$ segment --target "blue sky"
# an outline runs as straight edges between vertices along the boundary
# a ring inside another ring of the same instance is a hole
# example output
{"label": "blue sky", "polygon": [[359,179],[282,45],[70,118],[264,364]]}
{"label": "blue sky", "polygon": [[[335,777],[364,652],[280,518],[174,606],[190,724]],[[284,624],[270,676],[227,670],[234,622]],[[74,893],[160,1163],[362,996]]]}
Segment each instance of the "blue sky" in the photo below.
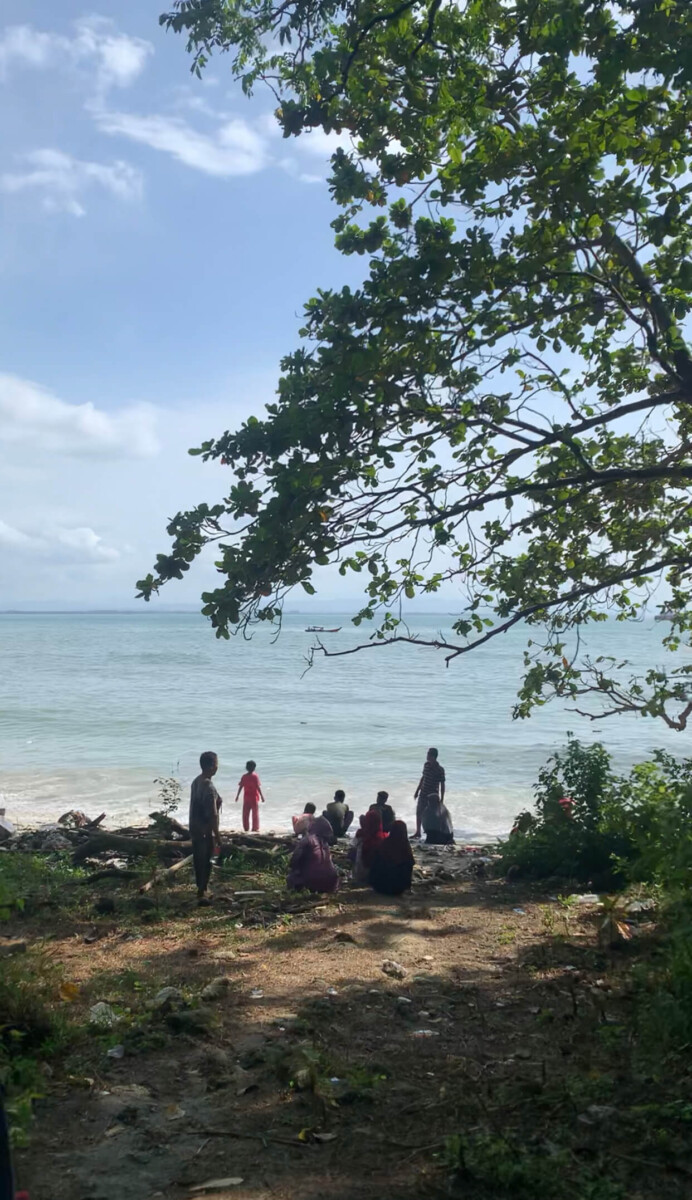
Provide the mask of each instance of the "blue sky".
{"label": "blue sky", "polygon": [[[280,357],[296,345],[302,304],[319,287],[353,281],[360,265],[336,254],[329,224],[335,213],[325,181],[333,142],[320,132],[298,141],[283,142],[272,118],[271,97],[260,91],[250,102],[231,80],[227,59],[213,60],[202,83],[191,76],[183,39],[166,33],[157,25],[161,2],[123,0],[90,10],[68,0],[55,4],[5,0],[0,37],[0,203],[3,235],[0,247],[0,550],[3,560],[0,608],[28,602],[118,605],[132,602],[134,582],[166,545],[165,522],[179,507],[219,495],[229,475],[186,456],[186,448],[237,423],[272,398]],[[190,602],[216,577],[204,566],[166,599]]]}

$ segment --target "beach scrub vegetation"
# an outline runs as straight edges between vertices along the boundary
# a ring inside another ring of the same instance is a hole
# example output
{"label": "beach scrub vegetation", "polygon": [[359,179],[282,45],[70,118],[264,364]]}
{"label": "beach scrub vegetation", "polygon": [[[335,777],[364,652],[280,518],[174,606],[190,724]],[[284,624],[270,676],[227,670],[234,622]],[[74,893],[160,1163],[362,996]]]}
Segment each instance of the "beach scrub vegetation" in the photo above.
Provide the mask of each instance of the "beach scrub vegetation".
{"label": "beach scrub vegetation", "polygon": [[661,750],[654,753],[652,761],[636,765],[627,776],[615,774],[608,751],[599,743],[587,746],[571,736],[565,748],[552,755],[537,777],[534,811],[520,813],[509,837],[501,844],[500,870],[521,877],[537,879],[555,878],[590,887],[602,888],[639,883],[651,885],[677,904],[687,894],[692,876],[692,759],[679,761]]}
{"label": "beach scrub vegetation", "polygon": [[[519,624],[526,630],[525,669],[514,715],[525,716],[556,693],[594,717],[631,710],[684,729],[692,713],[692,662],[676,657],[639,675],[625,663],[590,659],[579,640],[584,627],[613,615],[626,622],[664,605],[671,620],[660,625],[662,645],[673,652],[690,636],[692,363],[689,338],[692,301],[692,9],[686,0],[358,0],[179,0],[160,21],[186,38],[196,75],[215,54],[249,93],[269,89],[284,138],[328,135],[335,146],[328,185],[339,211],[333,222],[338,250],[363,259],[361,285],[319,291],[306,305],[300,344],[282,360],[276,398],[263,415],[190,451],[228,467],[224,498],[177,514],[167,528],[173,543],[137,587],[145,599],[184,574],[207,545],[215,546],[220,585],[202,596],[204,612],[221,638],[259,621],[279,622],[285,596],[296,586],[313,595],[327,563],[363,582],[363,603],[353,622],[376,622],[358,650],[404,642],[436,648],[448,664]],[[400,605],[439,593],[459,597],[451,633],[428,637],[409,632]],[[311,654],[354,653],[317,642]]]}

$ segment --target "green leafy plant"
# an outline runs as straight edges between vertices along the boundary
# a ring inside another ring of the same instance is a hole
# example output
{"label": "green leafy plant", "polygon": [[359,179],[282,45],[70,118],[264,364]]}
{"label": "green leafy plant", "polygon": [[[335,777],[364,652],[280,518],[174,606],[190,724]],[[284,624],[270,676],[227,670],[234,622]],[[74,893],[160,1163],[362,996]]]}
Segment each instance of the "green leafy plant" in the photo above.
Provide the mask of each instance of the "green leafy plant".
{"label": "green leafy plant", "polygon": [[10,915],[38,910],[41,906],[59,902],[64,907],[71,902],[67,886],[79,881],[83,876],[83,870],[72,867],[67,856],[60,854],[48,856],[15,851],[11,853],[0,855],[0,920],[6,920]]}
{"label": "green leafy plant", "polygon": [[153,781],[159,786],[158,809],[150,814],[150,820],[157,830],[166,836],[170,836],[172,829],[172,820],[180,805],[182,797],[182,787],[179,780],[175,776],[157,778]]}

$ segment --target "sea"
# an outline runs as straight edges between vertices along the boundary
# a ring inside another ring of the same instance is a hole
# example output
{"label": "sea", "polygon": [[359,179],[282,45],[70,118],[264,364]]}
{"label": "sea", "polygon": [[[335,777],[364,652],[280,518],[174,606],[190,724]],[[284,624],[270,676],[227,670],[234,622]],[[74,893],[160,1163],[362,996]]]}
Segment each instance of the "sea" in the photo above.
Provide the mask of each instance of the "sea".
{"label": "sea", "polygon": [[[428,745],[436,745],[447,774],[447,799],[459,839],[477,843],[507,833],[518,811],[531,805],[538,770],[572,731],[585,741],[603,740],[619,769],[627,769],[659,746],[683,758],[691,752],[690,734],[671,731],[662,722],[630,715],[592,722],[559,703],[548,703],[527,720],[511,719],[528,631],[516,628],[446,667],[442,653],[406,645],[377,647],[341,657],[320,658],[306,671],[308,653],[315,637],[305,630],[309,623],[342,628],[322,638],[331,649],[348,650],[369,634],[353,627],[345,613],[286,614],[279,637],[263,626],[250,637],[219,641],[201,615],[144,609],[135,613],[0,614],[0,806],[17,825],[48,823],[73,807],[93,817],[105,810],[109,827],[144,820],[156,806],[160,778],[175,776],[184,792],[179,815],[186,817],[187,799],[201,751],[212,749],[219,754],[218,788],[225,801],[221,826],[231,829],[239,826],[239,808],[232,802],[247,759],[255,759],[266,798],[260,817],[264,829],[285,830],[307,800],[322,808],[341,787],[357,813],[363,812],[381,788],[387,790],[398,815],[411,824],[415,807],[413,797]],[[672,657],[661,649],[662,627],[651,619],[628,625],[611,619],[590,629],[586,643],[590,656],[612,655],[642,671],[658,663],[689,662],[690,649]],[[409,616],[410,633],[432,637],[449,632],[452,617],[439,614]]]}

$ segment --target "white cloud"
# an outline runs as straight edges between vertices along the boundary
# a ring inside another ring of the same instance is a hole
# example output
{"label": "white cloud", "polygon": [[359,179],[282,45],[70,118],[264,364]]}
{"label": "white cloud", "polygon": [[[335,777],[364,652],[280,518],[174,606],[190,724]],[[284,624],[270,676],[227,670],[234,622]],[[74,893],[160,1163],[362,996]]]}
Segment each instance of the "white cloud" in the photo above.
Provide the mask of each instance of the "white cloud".
{"label": "white cloud", "polygon": [[187,166],[217,177],[225,177],[253,174],[270,163],[265,140],[248,122],[238,118],[226,120],[210,135],[200,132],[181,119],[162,115],[145,116],[96,110],[93,115],[98,126],[105,133],[122,136],[170,155]]}
{"label": "white cloud", "polygon": [[102,538],[90,527],[65,528],[60,526],[48,527],[44,531],[28,533],[12,526],[0,519],[0,546],[4,551],[15,552],[23,556],[72,564],[95,564],[116,561],[120,556],[119,550],[104,544]]}
{"label": "white cloud", "polygon": [[114,22],[104,17],[88,17],[75,22],[73,37],[37,30],[29,25],[8,26],[0,39],[0,79],[6,79],[15,68],[87,70],[96,93],[101,95],[113,87],[127,88],[138,78],[154,48],[151,43],[119,32]]}
{"label": "white cloud", "polygon": [[156,454],[158,447],[155,431],[155,411],[148,405],[131,406],[112,413],[97,409],[93,403],[73,404],[65,402],[37,384],[11,375],[0,374],[0,444],[29,443],[33,450],[73,456],[106,457],[144,457]]}
{"label": "white cloud", "polygon": [[48,211],[63,211],[82,217],[86,211],[81,199],[86,191],[94,187],[100,188],[125,201],[137,200],[142,194],[142,174],[135,168],[121,159],[108,164],[80,161],[61,151],[50,149],[40,149],[21,156],[28,169],[21,172],[7,172],[0,176],[0,191],[11,194],[33,189],[43,194],[44,208]]}

